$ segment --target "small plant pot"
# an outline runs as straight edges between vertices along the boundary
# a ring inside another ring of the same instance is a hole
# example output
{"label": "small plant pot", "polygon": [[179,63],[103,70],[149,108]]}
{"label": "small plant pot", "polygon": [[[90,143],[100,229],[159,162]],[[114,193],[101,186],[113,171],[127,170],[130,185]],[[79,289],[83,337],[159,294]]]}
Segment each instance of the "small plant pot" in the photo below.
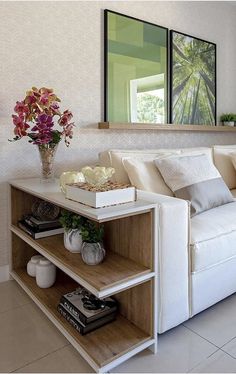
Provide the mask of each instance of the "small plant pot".
{"label": "small plant pot", "polygon": [[81,231],[78,229],[70,229],[72,230],[65,231],[64,234],[64,245],[66,249],[73,253],[81,253],[82,243]]}
{"label": "small plant pot", "polygon": [[234,121],[231,121],[227,122],[223,122],[224,126],[227,126],[234,127]]}
{"label": "small plant pot", "polygon": [[83,261],[88,265],[97,265],[102,262],[104,258],[106,253],[104,248],[102,247],[100,243],[91,243],[83,242],[81,253]]}

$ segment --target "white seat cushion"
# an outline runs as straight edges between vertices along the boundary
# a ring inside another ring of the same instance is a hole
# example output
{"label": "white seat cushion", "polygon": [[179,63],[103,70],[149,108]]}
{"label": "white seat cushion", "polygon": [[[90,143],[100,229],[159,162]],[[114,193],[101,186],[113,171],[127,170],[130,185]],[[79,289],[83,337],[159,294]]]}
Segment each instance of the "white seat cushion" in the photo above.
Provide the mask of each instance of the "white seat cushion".
{"label": "white seat cushion", "polygon": [[229,203],[207,211],[195,216],[191,220],[191,225],[190,248],[192,260],[191,262],[192,266],[192,272],[197,272],[209,268],[236,256],[236,200],[235,202]]}

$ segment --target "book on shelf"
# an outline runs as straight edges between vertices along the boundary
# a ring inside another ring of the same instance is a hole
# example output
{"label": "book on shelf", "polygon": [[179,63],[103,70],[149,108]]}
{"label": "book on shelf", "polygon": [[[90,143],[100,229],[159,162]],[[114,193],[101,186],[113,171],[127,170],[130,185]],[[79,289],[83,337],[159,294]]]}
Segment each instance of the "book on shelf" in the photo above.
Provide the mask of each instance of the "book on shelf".
{"label": "book on shelf", "polygon": [[64,233],[64,228],[60,227],[59,228],[47,229],[41,229],[35,228],[27,224],[28,223],[24,220],[22,220],[18,222],[18,226],[24,231],[29,234],[29,235],[35,239],[39,239],[42,238],[59,234]]}
{"label": "book on shelf", "polygon": [[116,313],[114,312],[104,317],[97,320],[86,325],[77,317],[77,318],[73,315],[60,303],[57,308],[58,312],[78,331],[81,335],[84,335],[108,323],[114,321],[116,317]]}
{"label": "book on shelf", "polygon": [[61,225],[58,219],[53,220],[49,221],[43,220],[45,221],[40,220],[36,218],[32,215],[28,215],[24,217],[25,222],[30,226],[39,230],[43,230],[48,229],[57,228],[61,227]]}
{"label": "book on shelf", "polygon": [[117,302],[113,299],[109,297],[102,300],[97,298],[82,287],[79,287],[78,289],[70,293],[68,293],[62,296],[60,301],[61,305],[68,309],[73,316],[80,319],[84,324],[88,324],[99,319],[115,312],[117,312]]}

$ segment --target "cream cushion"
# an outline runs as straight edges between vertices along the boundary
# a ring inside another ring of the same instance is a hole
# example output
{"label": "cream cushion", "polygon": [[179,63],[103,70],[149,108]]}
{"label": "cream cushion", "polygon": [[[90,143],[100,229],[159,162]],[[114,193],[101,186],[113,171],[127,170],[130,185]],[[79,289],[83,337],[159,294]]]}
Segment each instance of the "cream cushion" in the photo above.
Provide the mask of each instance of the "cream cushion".
{"label": "cream cushion", "polygon": [[123,164],[132,185],[141,190],[157,193],[169,196],[173,196],[173,193],[165,183],[160,173],[154,164],[153,160],[143,160],[128,158],[123,158]]}
{"label": "cream cushion", "polygon": [[230,191],[234,198],[236,198],[236,189],[231,189]]}
{"label": "cream cushion", "polygon": [[215,145],[217,146],[213,146],[213,157],[215,165],[219,171],[225,182],[230,189],[232,189],[236,188],[236,172],[233,165],[231,158],[231,154],[236,151],[236,145],[220,146]]}
{"label": "cream cushion", "polygon": [[132,151],[113,151],[113,150],[109,152],[110,159],[110,163],[113,168],[115,168],[115,180],[122,183],[127,183],[129,182],[129,178],[127,173],[124,167],[123,160],[123,159],[128,158],[132,158],[140,160],[149,160],[153,161],[158,155],[167,154],[169,155],[170,153],[175,154],[180,154],[180,150],[168,150],[163,150],[150,151],[144,150],[136,151],[130,150]]}
{"label": "cream cushion", "polygon": [[197,272],[208,268],[230,259],[236,256],[236,202],[231,203],[214,208],[195,216],[191,220],[191,229],[190,246],[192,261],[191,260],[192,271]]}
{"label": "cream cushion", "polygon": [[144,150],[110,150],[102,152],[99,155],[100,164],[104,166],[111,166],[115,168],[116,172],[113,180],[123,183],[129,183],[129,178],[123,164],[123,159],[128,158],[136,159],[141,160],[150,160],[148,161],[154,160],[157,156],[175,154],[207,154],[210,159],[212,159],[212,149],[207,147],[200,147],[196,148],[169,149]]}
{"label": "cream cushion", "polygon": [[235,174],[236,172],[236,152],[233,152],[229,154],[231,161],[235,170]]}

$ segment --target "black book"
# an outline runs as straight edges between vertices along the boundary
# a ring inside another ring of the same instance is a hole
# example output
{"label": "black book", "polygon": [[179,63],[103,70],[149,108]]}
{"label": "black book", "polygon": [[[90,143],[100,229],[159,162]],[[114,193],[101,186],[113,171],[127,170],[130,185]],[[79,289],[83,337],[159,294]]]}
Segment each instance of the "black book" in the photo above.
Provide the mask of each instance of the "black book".
{"label": "black book", "polygon": [[38,231],[48,229],[58,228],[62,226],[61,225],[58,219],[50,221],[41,221],[31,215],[27,215],[29,216],[24,217],[24,221],[30,226],[36,229],[38,229]]}
{"label": "black book", "polygon": [[28,225],[25,221],[26,220],[22,220],[18,222],[18,226],[24,231],[29,234],[29,235],[35,239],[43,238],[46,237],[59,234],[64,233],[64,229],[62,227],[54,229],[39,230],[32,227]]}
{"label": "black book", "polygon": [[[106,298],[102,301],[98,299],[83,288],[81,287],[76,290],[76,291],[66,294],[62,296],[60,302],[63,306],[67,308],[74,317],[79,318],[82,323],[86,325],[101,318],[113,313],[117,311],[117,303],[114,299],[110,298]],[[101,303],[101,307],[91,310],[85,307],[84,300],[90,299],[91,297],[91,301],[97,303],[95,302]]]}
{"label": "black book", "polygon": [[76,318],[60,303],[57,308],[58,312],[78,331],[81,335],[84,335],[110,322],[114,321],[116,317],[116,313],[113,313],[103,318],[101,318],[87,325],[84,325],[80,320]]}

